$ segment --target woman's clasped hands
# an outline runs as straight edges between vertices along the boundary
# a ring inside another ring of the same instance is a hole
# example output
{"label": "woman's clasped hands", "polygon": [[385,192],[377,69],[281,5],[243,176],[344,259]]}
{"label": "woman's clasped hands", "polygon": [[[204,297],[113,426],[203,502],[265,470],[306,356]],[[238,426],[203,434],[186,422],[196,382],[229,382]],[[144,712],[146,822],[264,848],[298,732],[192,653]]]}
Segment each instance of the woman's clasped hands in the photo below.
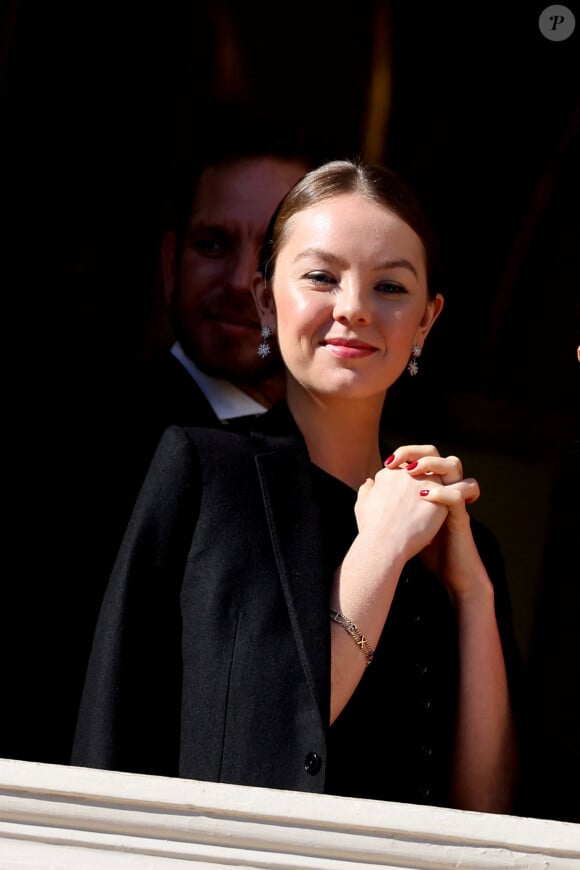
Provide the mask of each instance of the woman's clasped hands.
{"label": "woman's clasped hands", "polygon": [[366,535],[380,535],[383,541],[388,540],[399,549],[401,558],[407,560],[418,554],[427,567],[444,582],[452,598],[471,591],[472,579],[480,573],[472,569],[480,564],[479,555],[471,532],[470,519],[466,506],[476,501],[480,494],[479,483],[473,478],[464,478],[462,463],[457,456],[441,456],[433,445],[405,445],[397,448],[373,478],[368,478],[359,489],[355,512],[360,534]]}

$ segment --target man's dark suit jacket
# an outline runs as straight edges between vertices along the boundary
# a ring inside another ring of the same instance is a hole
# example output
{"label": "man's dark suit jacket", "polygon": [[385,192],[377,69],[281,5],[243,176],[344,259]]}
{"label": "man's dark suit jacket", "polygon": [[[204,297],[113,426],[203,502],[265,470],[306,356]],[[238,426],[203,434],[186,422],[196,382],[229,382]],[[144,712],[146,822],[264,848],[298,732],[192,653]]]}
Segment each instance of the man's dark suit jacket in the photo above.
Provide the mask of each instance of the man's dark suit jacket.
{"label": "man's dark suit jacket", "polygon": [[[137,504],[102,607],[78,722],[72,764],[313,792],[325,791],[329,727],[330,679],[329,578],[325,575],[318,508],[313,492],[311,464],[301,437],[261,431],[250,436],[207,430],[172,427],[164,435]],[[372,793],[360,796],[445,803],[445,788],[421,792],[427,758],[419,758],[425,741],[446,742],[452,729],[452,708],[445,699],[454,692],[456,643],[448,599],[439,581],[414,567],[400,586],[407,603],[399,603],[389,640],[365,673],[381,687],[367,705],[358,744],[348,750],[363,768],[385,772]],[[485,558],[501,597],[505,593],[500,554],[487,542]],[[427,711],[423,694],[432,677],[417,666],[416,655],[424,656],[433,672],[434,705]],[[503,638],[511,636],[504,624]]]}

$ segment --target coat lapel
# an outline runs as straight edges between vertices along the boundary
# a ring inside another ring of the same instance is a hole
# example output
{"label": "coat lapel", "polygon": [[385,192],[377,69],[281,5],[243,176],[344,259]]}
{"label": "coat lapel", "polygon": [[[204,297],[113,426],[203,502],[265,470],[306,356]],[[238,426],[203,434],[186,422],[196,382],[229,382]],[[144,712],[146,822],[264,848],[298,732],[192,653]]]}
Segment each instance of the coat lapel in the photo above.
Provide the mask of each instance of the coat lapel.
{"label": "coat lapel", "polygon": [[270,534],[297,647],[306,677],[325,724],[329,721],[330,697],[330,642],[327,580],[324,576],[318,503],[314,498],[309,457],[300,438],[290,437],[274,437],[252,433],[252,439],[256,448],[255,459],[259,475]]}

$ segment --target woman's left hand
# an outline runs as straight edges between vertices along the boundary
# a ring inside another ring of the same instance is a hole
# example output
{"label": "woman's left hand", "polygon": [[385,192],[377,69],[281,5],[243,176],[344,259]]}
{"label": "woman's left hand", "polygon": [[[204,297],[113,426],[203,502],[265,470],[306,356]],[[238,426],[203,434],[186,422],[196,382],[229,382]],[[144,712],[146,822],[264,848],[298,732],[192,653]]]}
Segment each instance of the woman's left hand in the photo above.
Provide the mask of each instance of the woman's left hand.
{"label": "woman's left hand", "polygon": [[421,497],[447,507],[447,515],[435,536],[419,555],[428,569],[444,583],[456,613],[459,661],[458,699],[451,787],[453,805],[463,809],[506,813],[511,809],[517,771],[517,744],[502,644],[496,620],[494,590],[473,538],[467,505],[475,501],[480,493],[477,481],[463,476],[462,464],[456,456],[441,457],[435,447],[410,445],[398,449],[388,466],[400,474],[418,475],[423,485]]}
{"label": "woman's left hand", "polygon": [[481,580],[481,561],[472,535],[469,514],[466,506],[476,501],[480,494],[479,483],[473,478],[464,478],[462,464],[459,458],[453,455],[442,457],[433,445],[407,445],[398,448],[386,467],[403,471],[415,477],[426,477],[422,498],[448,507],[448,515],[440,530],[428,546],[423,549],[420,556],[426,567],[443,581],[453,599],[471,593]]}

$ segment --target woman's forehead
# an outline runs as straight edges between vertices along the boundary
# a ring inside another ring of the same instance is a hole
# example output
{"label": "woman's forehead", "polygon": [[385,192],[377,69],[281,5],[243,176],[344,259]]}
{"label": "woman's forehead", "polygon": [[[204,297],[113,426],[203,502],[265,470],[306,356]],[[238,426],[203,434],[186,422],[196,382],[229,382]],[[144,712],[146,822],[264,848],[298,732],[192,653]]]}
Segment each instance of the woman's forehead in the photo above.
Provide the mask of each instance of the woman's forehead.
{"label": "woman's forehead", "polygon": [[341,193],[327,198],[298,211],[288,219],[281,241],[280,254],[285,247],[297,247],[321,244],[337,244],[356,250],[359,245],[362,252],[386,245],[399,245],[424,257],[424,249],[421,239],[406,221],[386,206],[358,193]]}

